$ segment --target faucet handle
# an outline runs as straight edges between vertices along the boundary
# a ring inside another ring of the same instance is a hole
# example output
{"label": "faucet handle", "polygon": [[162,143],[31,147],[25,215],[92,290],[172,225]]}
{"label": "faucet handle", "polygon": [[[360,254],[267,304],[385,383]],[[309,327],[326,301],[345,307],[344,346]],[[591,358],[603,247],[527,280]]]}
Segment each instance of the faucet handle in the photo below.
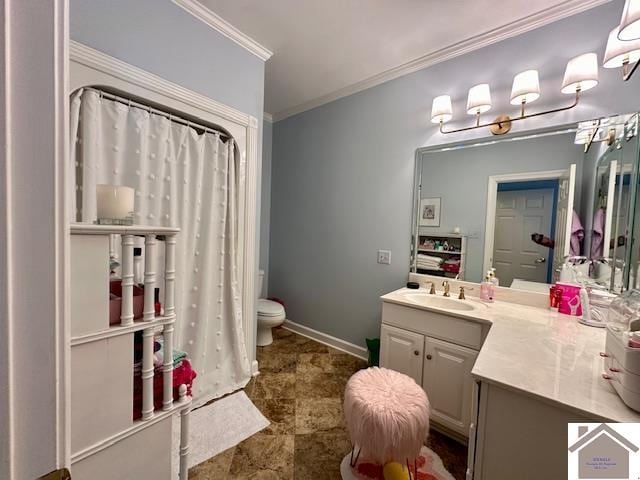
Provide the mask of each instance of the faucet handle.
{"label": "faucet handle", "polygon": [[460,286],[459,289],[459,294],[458,299],[463,300],[465,299],[465,288],[464,286]]}
{"label": "faucet handle", "polygon": [[434,295],[436,294],[435,285],[435,283],[433,282],[428,282],[430,283],[430,287],[429,294]]}

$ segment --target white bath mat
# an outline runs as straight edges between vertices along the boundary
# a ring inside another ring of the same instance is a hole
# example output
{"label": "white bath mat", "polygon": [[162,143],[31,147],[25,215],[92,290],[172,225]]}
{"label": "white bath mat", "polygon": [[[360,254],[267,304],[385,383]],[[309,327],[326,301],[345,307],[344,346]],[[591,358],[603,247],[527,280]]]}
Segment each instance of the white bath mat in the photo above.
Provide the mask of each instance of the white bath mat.
{"label": "white bath mat", "polygon": [[[267,427],[270,423],[255,406],[242,390],[191,412],[189,417],[189,428],[190,426],[188,465],[192,467],[238,444],[258,432]],[[177,478],[179,469],[179,456],[180,422],[179,415],[175,415],[173,422],[173,462],[174,478]]]}

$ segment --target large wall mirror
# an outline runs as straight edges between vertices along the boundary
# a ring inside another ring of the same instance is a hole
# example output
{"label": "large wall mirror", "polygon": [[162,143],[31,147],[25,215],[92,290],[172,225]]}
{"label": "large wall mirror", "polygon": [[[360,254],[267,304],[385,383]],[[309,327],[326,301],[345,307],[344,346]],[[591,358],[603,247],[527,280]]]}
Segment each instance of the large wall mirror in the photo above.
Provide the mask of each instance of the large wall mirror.
{"label": "large wall mirror", "polygon": [[633,239],[640,234],[640,205],[636,208],[638,193],[638,115],[634,113],[501,138],[417,149],[412,240],[411,271],[480,283],[489,269],[494,268],[501,286],[547,292],[549,284],[571,275],[586,283],[617,292],[640,285],[638,277],[639,252]]}

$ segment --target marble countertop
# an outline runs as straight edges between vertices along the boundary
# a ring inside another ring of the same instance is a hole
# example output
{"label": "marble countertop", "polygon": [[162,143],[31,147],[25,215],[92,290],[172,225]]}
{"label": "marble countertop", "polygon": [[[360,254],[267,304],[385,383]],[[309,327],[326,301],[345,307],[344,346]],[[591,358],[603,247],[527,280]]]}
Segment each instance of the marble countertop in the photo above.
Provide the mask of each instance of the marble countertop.
{"label": "marble countertop", "polygon": [[574,317],[553,312],[547,309],[499,301],[488,304],[473,296],[461,301],[475,306],[472,311],[453,311],[421,304],[411,300],[406,294],[415,292],[427,293],[426,289],[414,290],[403,288],[380,297],[383,301],[446,314],[476,322],[489,323],[491,327],[472,370],[472,375],[477,379],[542,399],[599,419],[620,422],[640,422],[640,413],[633,411],[624,404],[607,380],[603,379],[604,362],[599,353],[604,350],[605,330],[580,324]]}

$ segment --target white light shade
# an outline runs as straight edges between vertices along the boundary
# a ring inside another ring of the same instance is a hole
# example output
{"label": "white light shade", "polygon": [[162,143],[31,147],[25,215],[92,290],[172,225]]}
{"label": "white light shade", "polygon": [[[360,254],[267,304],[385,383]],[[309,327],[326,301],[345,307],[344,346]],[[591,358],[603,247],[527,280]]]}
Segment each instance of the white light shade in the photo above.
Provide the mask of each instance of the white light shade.
{"label": "white light shade", "polygon": [[618,68],[622,67],[625,60],[629,63],[636,63],[640,58],[640,40],[626,41],[620,41],[618,38],[618,26],[609,33],[605,54],[603,66],[606,68]]}
{"label": "white light shade", "polygon": [[618,38],[623,41],[627,41],[640,39],[640,0],[626,0],[618,34]]}
{"label": "white light shade", "polygon": [[467,113],[471,115],[481,114],[489,110],[492,105],[489,85],[485,83],[477,85],[469,89],[467,105]]}
{"label": "white light shade", "polygon": [[452,119],[452,110],[451,97],[448,95],[442,95],[433,99],[432,107],[431,120],[434,123],[445,123]]}
{"label": "white light shade", "polygon": [[567,94],[575,94],[578,89],[585,91],[595,87],[598,83],[598,66],[597,55],[594,53],[586,53],[569,60],[566,68],[563,82],[561,92]]}
{"label": "white light shade", "polygon": [[517,74],[514,78],[511,95],[511,105],[519,105],[524,102],[526,103],[530,103],[538,99],[540,95],[539,79],[537,70],[529,70]]}

